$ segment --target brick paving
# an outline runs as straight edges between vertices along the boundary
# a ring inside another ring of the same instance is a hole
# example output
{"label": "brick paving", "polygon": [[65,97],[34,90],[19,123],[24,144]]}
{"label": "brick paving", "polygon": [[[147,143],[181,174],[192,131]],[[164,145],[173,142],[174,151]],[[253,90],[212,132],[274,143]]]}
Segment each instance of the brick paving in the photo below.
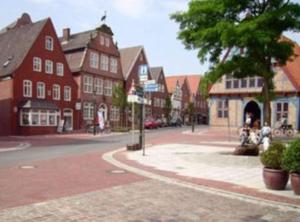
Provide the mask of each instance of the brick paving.
{"label": "brick paving", "polygon": [[250,203],[238,200],[235,200],[217,195],[213,195],[182,187],[153,180],[143,181],[131,184],[73,196],[25,206],[7,209],[0,211],[0,221],[11,221],[15,222],[28,221],[34,222],[47,221],[66,222],[70,221],[74,222],[79,221],[129,221],[133,222],[144,221],[165,221],[169,222],[182,221],[229,221],[233,222],[238,221],[244,222],[257,221],[265,222],[270,221],[277,222],[281,221],[298,222],[300,219],[300,213],[295,211],[290,211],[282,208],[270,207],[262,205],[258,203]]}

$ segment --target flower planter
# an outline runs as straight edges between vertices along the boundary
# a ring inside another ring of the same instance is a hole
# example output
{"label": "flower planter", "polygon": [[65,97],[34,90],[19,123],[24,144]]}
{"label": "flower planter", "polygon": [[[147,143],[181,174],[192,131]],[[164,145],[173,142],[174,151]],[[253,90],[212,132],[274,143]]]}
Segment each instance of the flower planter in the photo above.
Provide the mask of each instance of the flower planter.
{"label": "flower planter", "polygon": [[291,185],[293,190],[296,195],[300,195],[300,174],[298,173],[291,173]]}
{"label": "flower planter", "polygon": [[263,170],[263,176],[264,182],[266,186],[268,189],[277,190],[284,190],[287,184],[289,177],[289,175],[287,171],[276,169],[272,169],[264,167]]}
{"label": "flower planter", "polygon": [[139,143],[134,143],[136,144],[128,144],[127,146],[127,150],[132,151],[140,150],[141,149]]}

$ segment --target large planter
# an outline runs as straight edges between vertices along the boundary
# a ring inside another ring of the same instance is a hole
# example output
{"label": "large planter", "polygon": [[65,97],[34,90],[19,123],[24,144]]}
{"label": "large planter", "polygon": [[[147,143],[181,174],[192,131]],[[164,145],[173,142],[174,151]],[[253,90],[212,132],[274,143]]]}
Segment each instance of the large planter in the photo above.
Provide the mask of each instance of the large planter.
{"label": "large planter", "polygon": [[287,184],[289,177],[289,175],[287,171],[276,169],[272,169],[264,167],[263,170],[263,176],[264,182],[266,186],[268,189],[277,190],[284,190]]}
{"label": "large planter", "polygon": [[296,195],[300,195],[300,174],[298,173],[291,173],[291,185],[293,190]]}

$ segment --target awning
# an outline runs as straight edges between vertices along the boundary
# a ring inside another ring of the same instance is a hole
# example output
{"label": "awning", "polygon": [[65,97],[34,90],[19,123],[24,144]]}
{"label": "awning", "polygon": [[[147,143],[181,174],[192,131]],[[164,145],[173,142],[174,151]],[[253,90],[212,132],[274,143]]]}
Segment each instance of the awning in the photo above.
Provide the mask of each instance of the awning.
{"label": "awning", "polygon": [[24,108],[29,109],[38,109],[55,110],[59,110],[58,106],[54,103],[50,101],[34,99],[28,99],[30,100],[25,100],[20,102],[18,107],[24,109]]}

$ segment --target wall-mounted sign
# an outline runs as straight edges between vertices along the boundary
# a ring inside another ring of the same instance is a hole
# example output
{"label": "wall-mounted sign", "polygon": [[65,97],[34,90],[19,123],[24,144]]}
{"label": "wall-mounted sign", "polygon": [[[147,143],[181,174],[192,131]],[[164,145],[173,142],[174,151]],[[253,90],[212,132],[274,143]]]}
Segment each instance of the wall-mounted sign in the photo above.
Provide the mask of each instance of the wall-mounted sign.
{"label": "wall-mounted sign", "polygon": [[81,110],[81,102],[76,102],[75,107],[76,110]]}

